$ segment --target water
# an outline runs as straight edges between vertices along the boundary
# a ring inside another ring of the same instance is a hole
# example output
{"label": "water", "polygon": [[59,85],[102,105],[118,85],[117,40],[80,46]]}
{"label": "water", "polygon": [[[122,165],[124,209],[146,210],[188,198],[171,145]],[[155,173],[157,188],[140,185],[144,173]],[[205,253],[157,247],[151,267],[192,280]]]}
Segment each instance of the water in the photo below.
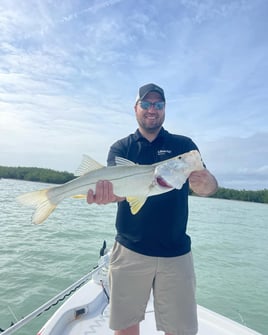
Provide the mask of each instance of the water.
{"label": "water", "polygon": [[[4,329],[8,327],[11,321],[22,318],[90,271],[96,264],[100,248],[104,239],[112,246],[115,232],[114,227],[115,204],[103,206],[87,205],[84,200],[72,199],[64,201],[43,225],[36,226],[29,223],[33,210],[16,204],[15,197],[21,193],[50,186],[45,184],[1,179],[0,187],[0,327]],[[268,335],[268,232],[267,227],[268,205],[206,198],[190,197],[189,232],[192,238],[194,258],[197,278],[197,295],[198,303],[258,331],[264,335]],[[17,331],[17,335],[26,335],[35,334],[57,307],[53,307],[26,326]]]}

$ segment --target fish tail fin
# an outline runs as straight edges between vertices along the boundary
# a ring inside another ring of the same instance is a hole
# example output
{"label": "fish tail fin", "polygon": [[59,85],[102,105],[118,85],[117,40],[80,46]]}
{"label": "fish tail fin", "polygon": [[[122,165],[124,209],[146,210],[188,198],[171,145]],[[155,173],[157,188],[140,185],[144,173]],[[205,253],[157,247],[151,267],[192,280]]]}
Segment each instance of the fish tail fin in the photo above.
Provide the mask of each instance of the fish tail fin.
{"label": "fish tail fin", "polygon": [[35,207],[36,209],[32,217],[32,223],[37,224],[39,224],[43,222],[53,211],[56,207],[57,205],[53,204],[50,200],[48,196],[48,189],[43,189],[45,190],[41,190],[27,193],[21,195],[16,199],[23,205]]}

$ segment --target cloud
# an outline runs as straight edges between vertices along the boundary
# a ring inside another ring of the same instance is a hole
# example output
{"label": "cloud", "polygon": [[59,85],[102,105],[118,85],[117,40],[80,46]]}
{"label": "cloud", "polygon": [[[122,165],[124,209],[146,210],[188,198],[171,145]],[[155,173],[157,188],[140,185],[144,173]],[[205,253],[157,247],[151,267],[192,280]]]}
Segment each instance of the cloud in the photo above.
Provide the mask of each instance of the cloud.
{"label": "cloud", "polygon": [[22,0],[19,7],[14,1],[3,0],[0,5],[0,141],[1,152],[0,164],[40,166],[73,171],[77,166],[82,154],[87,153],[103,163],[111,143],[135,130],[137,125],[133,112],[133,106],[138,87],[147,82],[155,82],[166,89],[167,102],[165,127],[171,132],[183,134],[192,137],[199,147],[207,164],[215,173],[223,185],[247,187],[263,186],[266,172],[267,142],[267,103],[268,47],[266,35],[268,24],[266,19],[267,3],[263,0],[250,1],[246,0],[221,2],[189,0],[172,1],[156,0],[152,3],[144,0],[92,1],[89,6],[83,2],[71,1],[59,3],[48,1],[31,2]]}
{"label": "cloud", "polygon": [[266,133],[257,133],[251,136],[243,138],[239,137],[224,137],[212,142],[202,142],[200,148],[203,158],[206,163],[208,168],[215,173],[221,186],[226,187],[244,189],[248,187],[252,189],[268,189],[268,167],[267,163],[268,151],[268,147],[264,144],[268,142],[268,132]]}

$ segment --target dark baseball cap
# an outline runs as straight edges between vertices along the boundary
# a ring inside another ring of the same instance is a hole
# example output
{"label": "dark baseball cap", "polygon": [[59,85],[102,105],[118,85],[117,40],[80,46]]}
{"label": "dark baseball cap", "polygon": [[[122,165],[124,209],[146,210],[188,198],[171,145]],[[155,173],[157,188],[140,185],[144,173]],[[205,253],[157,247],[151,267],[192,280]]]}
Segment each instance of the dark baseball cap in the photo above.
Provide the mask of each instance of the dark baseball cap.
{"label": "dark baseball cap", "polygon": [[138,94],[136,100],[136,102],[143,99],[149,92],[156,92],[160,94],[164,102],[165,100],[164,90],[162,88],[155,84],[151,83],[144,85],[139,88]]}

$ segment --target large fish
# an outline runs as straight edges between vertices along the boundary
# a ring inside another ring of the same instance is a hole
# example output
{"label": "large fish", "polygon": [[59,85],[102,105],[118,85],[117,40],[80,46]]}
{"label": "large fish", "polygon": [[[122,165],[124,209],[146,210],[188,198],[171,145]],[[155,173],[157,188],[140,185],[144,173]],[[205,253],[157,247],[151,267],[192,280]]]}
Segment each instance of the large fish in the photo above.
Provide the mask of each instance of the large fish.
{"label": "large fish", "polygon": [[100,180],[110,180],[113,184],[114,194],[121,197],[125,197],[129,203],[132,214],[138,213],[148,197],[167,192],[172,190],[181,188],[191,173],[191,172],[204,169],[201,157],[196,149],[167,160],[150,165],[139,165],[123,158],[117,157],[115,166],[105,167],[86,155],[76,173],[79,177],[61,185],[20,195],[18,199],[22,204],[35,207],[36,208],[31,221],[36,224],[42,223],[52,212],[61,201],[68,197],[85,197],[89,189],[95,190],[96,183]]}

